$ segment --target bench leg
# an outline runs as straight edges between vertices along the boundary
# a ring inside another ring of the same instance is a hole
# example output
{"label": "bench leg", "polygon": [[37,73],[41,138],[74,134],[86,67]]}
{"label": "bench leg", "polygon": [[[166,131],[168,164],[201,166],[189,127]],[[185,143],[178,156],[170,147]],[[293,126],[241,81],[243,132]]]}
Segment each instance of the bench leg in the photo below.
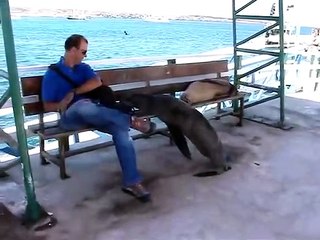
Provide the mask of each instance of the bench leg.
{"label": "bench leg", "polygon": [[[171,134],[169,130],[168,132],[169,138],[169,142],[170,146],[173,146],[174,144],[174,142]],[[169,94],[173,97],[176,97],[176,92],[172,92]],[[170,64],[174,64],[176,63],[172,63]]]}
{"label": "bench leg", "polygon": [[174,144],[173,138],[172,137],[170,133],[169,142],[170,146],[173,146]]}
{"label": "bench leg", "polygon": [[169,145],[172,146],[174,145],[174,141],[173,140],[172,135],[168,129],[167,133],[169,138]]}
{"label": "bench leg", "polygon": [[66,173],[65,160],[65,148],[67,143],[66,142],[68,138],[63,137],[63,138],[58,139],[59,147],[59,158],[60,178],[62,179],[66,179],[71,177]]}
{"label": "bench leg", "polygon": [[45,151],[45,141],[41,136],[40,138],[40,155],[41,165],[47,165],[51,163],[49,162],[45,159],[45,158],[42,153]]}
{"label": "bench leg", "polygon": [[172,145],[174,144],[174,142],[171,134],[169,130],[165,131],[160,131],[156,132],[156,133],[169,138],[169,144]]}
{"label": "bench leg", "polygon": [[69,141],[69,137],[65,137],[63,141],[65,146],[65,151],[69,151],[70,149]]}
{"label": "bench leg", "polygon": [[238,126],[242,126],[242,122],[244,113],[244,98],[241,98],[239,99],[240,103],[238,117],[239,117],[239,121],[237,125]]}
{"label": "bench leg", "polygon": [[[217,109],[216,113],[219,114],[221,113],[221,102],[220,102],[218,103],[217,104]],[[218,116],[214,118],[216,119],[214,120],[220,120],[220,117]]]}

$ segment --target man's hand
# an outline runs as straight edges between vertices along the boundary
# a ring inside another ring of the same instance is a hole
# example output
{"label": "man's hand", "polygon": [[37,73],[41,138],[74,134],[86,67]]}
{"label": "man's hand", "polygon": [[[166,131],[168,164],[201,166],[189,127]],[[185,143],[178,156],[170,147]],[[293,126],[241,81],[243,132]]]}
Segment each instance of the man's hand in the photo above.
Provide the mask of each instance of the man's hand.
{"label": "man's hand", "polygon": [[75,91],[73,91],[75,90],[71,91],[60,101],[58,109],[60,113],[63,113],[68,107],[73,99],[75,95]]}

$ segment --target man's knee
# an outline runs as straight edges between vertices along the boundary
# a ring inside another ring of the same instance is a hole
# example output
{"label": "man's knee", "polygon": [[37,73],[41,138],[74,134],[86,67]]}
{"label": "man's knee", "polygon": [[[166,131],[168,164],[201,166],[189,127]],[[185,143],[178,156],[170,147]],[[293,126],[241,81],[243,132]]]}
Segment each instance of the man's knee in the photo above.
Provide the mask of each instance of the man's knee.
{"label": "man's knee", "polygon": [[80,115],[84,117],[97,117],[101,116],[100,111],[99,113],[99,108],[93,103],[89,104],[85,104],[82,106],[77,109],[79,110],[77,110]]}

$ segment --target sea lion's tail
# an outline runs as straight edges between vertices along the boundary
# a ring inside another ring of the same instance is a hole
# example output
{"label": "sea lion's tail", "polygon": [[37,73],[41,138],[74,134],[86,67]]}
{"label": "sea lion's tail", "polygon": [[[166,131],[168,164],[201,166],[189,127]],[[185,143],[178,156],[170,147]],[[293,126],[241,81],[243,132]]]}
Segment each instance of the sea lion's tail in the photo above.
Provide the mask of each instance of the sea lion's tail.
{"label": "sea lion's tail", "polygon": [[232,161],[231,156],[225,152],[223,152],[223,157],[225,161],[226,162],[224,166],[220,168],[207,171],[200,172],[193,175],[193,176],[198,177],[204,177],[220,175],[221,174],[232,169],[230,165],[227,164],[227,163]]}

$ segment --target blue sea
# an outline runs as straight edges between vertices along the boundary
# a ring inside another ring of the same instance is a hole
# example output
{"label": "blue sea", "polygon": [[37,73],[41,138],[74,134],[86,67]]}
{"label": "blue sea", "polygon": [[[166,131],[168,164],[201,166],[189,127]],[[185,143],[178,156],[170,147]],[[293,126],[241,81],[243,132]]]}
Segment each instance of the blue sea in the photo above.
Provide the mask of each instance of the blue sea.
{"label": "blue sea", "polygon": [[[225,21],[216,22],[210,21],[181,21],[159,22],[149,22],[139,19],[122,19],[94,18],[86,20],[68,20],[64,18],[44,17],[23,17],[19,19],[14,19],[12,23],[13,27],[17,62],[18,66],[48,65],[57,61],[64,52],[64,41],[70,35],[76,33],[84,35],[89,41],[88,61],[93,60],[149,56],[181,55],[205,53],[219,48],[232,47],[232,23]],[[240,23],[237,24],[238,40],[245,38],[263,28],[264,24]],[[4,117],[0,117],[0,127],[6,127],[14,125],[12,114]],[[5,70],[6,66],[3,41],[2,35],[0,41],[1,46],[0,51],[0,68]],[[4,79],[0,79],[0,95],[8,88],[8,81]],[[123,33],[126,31],[127,35]]]}

